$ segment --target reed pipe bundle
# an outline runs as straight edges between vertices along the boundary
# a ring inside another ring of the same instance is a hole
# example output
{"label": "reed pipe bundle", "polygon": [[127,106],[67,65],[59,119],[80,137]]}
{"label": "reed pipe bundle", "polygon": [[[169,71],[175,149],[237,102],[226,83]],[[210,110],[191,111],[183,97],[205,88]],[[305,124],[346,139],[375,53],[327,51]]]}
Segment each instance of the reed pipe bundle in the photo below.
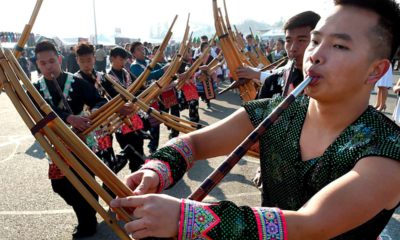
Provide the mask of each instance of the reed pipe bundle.
{"label": "reed pipe bundle", "polygon": [[[115,117],[116,113],[122,108],[125,102],[122,100],[121,96],[118,95],[104,105],[95,112],[88,117],[91,119],[91,126],[82,133],[82,135],[87,135],[95,129],[103,124],[110,117]],[[162,43],[156,53],[155,56],[149,65],[132,85],[128,87],[128,91],[134,94],[143,86],[148,77],[152,70],[155,66],[162,55],[172,35],[172,28],[174,25],[177,18],[177,15],[176,15]]]}
{"label": "reed pipe bundle", "polygon": [[[239,80],[235,72],[235,71],[239,66],[243,66],[243,60],[239,55],[239,53],[233,42],[229,32],[224,31],[224,29],[227,29],[223,20],[219,13],[217,4],[217,0],[213,0],[213,7],[214,21],[216,32],[220,41],[220,45],[228,66],[232,75],[232,77],[235,81]],[[244,101],[249,101],[255,99],[257,93],[254,84],[250,82],[243,85],[239,86],[239,89],[241,97]]]}
{"label": "reed pipe bundle", "polygon": [[[121,239],[131,239],[117,223],[116,219],[110,216],[104,208],[98,203],[84,186],[72,169],[108,204],[112,198],[97,182],[89,173],[82,164],[84,164],[97,176],[119,197],[126,197],[132,195],[132,191],[120,181],[116,175],[75,135],[72,131],[54,112],[41,96],[24,73],[11,51],[0,48],[0,81],[2,82],[6,92],[23,120],[34,136],[52,160],[60,169],[67,178],[97,212],[102,216],[105,221]],[[123,208],[114,210],[119,214],[124,221],[132,221],[131,217]],[[23,86],[26,88],[30,96],[25,91]]]}

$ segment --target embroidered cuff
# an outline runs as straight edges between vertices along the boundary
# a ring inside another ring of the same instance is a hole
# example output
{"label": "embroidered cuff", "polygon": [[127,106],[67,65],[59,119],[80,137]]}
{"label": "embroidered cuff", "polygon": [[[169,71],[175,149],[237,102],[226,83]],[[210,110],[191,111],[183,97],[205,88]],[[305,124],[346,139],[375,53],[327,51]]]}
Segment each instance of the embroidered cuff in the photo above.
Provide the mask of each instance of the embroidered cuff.
{"label": "embroidered cuff", "polygon": [[169,163],[167,162],[162,161],[154,159],[147,159],[145,163],[141,168],[141,170],[143,169],[147,169],[155,171],[159,177],[160,183],[157,192],[159,193],[170,186],[173,182],[173,180]]}
{"label": "embroidered cuff", "polygon": [[187,141],[179,138],[174,138],[167,142],[165,146],[169,146],[179,152],[184,159],[186,163],[187,167],[186,171],[187,171],[193,166],[194,162],[192,147],[188,143]]}
{"label": "embroidered cuff", "polygon": [[217,225],[220,223],[220,219],[208,206],[202,205],[197,202],[185,199],[181,199],[181,206],[180,219],[178,240],[195,239],[212,239],[206,234]]}
{"label": "embroidered cuff", "polygon": [[287,239],[287,235],[286,222],[282,212],[279,208],[252,208],[254,214],[256,219],[259,239],[268,239],[285,240]]}

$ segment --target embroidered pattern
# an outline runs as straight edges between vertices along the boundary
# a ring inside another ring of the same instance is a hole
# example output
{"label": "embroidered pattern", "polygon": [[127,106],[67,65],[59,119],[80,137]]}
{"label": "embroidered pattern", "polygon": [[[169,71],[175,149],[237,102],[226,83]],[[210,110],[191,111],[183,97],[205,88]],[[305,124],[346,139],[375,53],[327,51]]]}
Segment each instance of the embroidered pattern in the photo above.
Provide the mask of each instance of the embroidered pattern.
{"label": "embroidered pattern", "polygon": [[343,152],[342,151],[355,149],[360,146],[367,144],[370,142],[375,133],[373,129],[367,126],[363,123],[356,125],[350,127],[351,134],[349,136],[348,142],[339,149],[339,152]]}
{"label": "embroidered pattern", "polygon": [[143,169],[149,169],[155,171],[159,177],[160,181],[159,187],[157,191],[159,193],[170,186],[173,182],[172,174],[171,171],[169,163],[167,162],[162,161],[154,159],[147,159],[145,164],[141,167],[141,171]]}
{"label": "embroidered pattern", "polygon": [[[54,106],[54,104],[46,83],[44,77],[42,76],[38,81],[40,85],[40,91],[42,92],[45,99],[49,103],[53,106]],[[71,92],[73,91],[72,84],[73,83],[75,82],[73,74],[68,73],[67,76],[67,78],[64,87],[63,94],[66,99],[69,100],[69,92]]]}
{"label": "embroidered pattern", "polygon": [[283,240],[287,239],[286,228],[286,223],[283,215],[280,209],[276,208],[252,208],[256,219],[258,231],[259,239]]}
{"label": "embroidered pattern", "polygon": [[394,134],[390,136],[386,139],[388,140],[392,142],[393,142],[395,147],[400,148],[400,136],[395,134]]}
{"label": "embroidered pattern", "polygon": [[212,239],[206,235],[210,230],[220,223],[220,218],[207,206],[202,205],[194,201],[183,199],[181,201],[181,210],[178,239],[181,240],[192,239],[201,240],[205,240]]}
{"label": "embroidered pattern", "polygon": [[165,146],[169,146],[171,147],[180,153],[185,160],[187,165],[187,167],[186,171],[190,169],[193,166],[194,162],[192,149],[190,145],[184,140],[179,138],[174,138],[167,142]]}
{"label": "embroidered pattern", "polygon": [[118,131],[125,135],[132,132],[143,129],[144,127],[143,121],[142,120],[138,114],[135,114],[131,116],[130,120],[132,125],[130,126],[126,125],[125,123],[120,127]]}

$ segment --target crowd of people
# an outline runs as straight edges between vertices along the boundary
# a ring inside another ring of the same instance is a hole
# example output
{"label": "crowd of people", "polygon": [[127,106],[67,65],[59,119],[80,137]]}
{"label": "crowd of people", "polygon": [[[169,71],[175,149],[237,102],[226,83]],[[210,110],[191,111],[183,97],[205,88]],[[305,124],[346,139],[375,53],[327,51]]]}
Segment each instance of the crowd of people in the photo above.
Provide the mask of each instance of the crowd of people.
{"label": "crowd of people", "polygon": [[[334,0],[335,7],[329,16],[322,19],[316,12],[308,11],[297,14],[287,20],[283,28],[285,37],[266,43],[264,54],[272,63],[288,56],[287,66],[270,71],[261,71],[259,66],[242,66],[234,71],[239,78],[259,80],[262,84],[254,101],[247,102],[233,114],[214,125],[183,135],[171,128],[168,143],[159,147],[160,123],[147,112],[139,110],[131,103],[127,103],[119,110],[119,114],[129,118],[131,125],[123,123],[113,135],[99,128],[85,140],[89,147],[117,174],[127,163],[132,174],[127,177],[126,183],[134,192],[135,196],[115,199],[110,203],[111,207],[130,209],[134,219],[124,227],[134,238],[157,237],[175,237],[185,239],[377,239],[400,202],[400,128],[395,122],[400,125],[400,97],[391,120],[382,113],[386,108],[387,90],[391,88],[400,96],[400,80],[393,86],[392,61],[400,44],[398,32],[400,17],[400,7],[394,0]],[[22,55],[19,62],[30,78],[30,62],[36,64],[40,77],[34,84],[38,91],[63,121],[79,133],[90,127],[89,115],[119,94],[105,77],[106,73],[125,89],[131,86],[152,61],[158,48],[148,43],[134,42],[108,49],[101,45],[95,46],[88,42],[82,42],[70,48],[68,54],[47,40],[36,44],[33,58]],[[257,149],[260,153],[260,167],[255,182],[261,190],[262,207],[238,206],[229,201],[207,204],[185,199],[178,199],[158,193],[173,186],[199,160],[229,154],[287,96],[302,82],[305,76],[312,77],[312,82],[260,139]],[[184,60],[174,80],[159,97],[151,102],[151,106],[179,117],[181,110],[188,108],[191,122],[200,122],[199,99],[203,100],[209,109],[221,82],[229,78],[229,70],[221,67],[212,72],[207,66],[214,58],[223,63],[219,41],[213,42],[209,54],[203,51],[211,44],[207,36],[202,36],[200,42],[195,41],[183,56]],[[50,164],[49,172],[52,188],[73,208],[79,222],[73,234],[74,239],[95,235],[97,228],[96,213],[54,164]],[[167,55],[160,57],[137,95],[164,75],[178,47]],[[200,57],[204,60],[193,76],[189,76],[180,90],[175,87],[195,60]],[[254,48],[262,46],[251,34],[244,38],[246,51],[259,54]],[[370,95],[376,85],[378,88],[376,107],[369,106]],[[114,136],[122,150],[115,154],[112,144]],[[144,139],[149,139],[148,149],[151,155],[146,157],[144,147]],[[92,195],[97,198],[97,194],[91,190]]]}

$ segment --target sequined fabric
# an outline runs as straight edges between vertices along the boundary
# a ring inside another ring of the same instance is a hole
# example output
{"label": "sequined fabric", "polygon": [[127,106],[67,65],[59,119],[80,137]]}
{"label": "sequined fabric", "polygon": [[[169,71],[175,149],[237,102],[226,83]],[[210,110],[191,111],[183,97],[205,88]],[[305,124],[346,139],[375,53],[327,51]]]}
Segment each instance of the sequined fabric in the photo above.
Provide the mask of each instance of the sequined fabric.
{"label": "sequined fabric", "polygon": [[[274,124],[260,139],[261,165],[261,170],[263,185],[262,206],[277,207],[288,210],[297,210],[326,185],[350,171],[360,159],[370,156],[380,156],[400,160],[400,128],[389,119],[369,106],[360,117],[343,131],[340,135],[326,150],[322,156],[302,162],[300,151],[300,136],[310,98],[301,95],[280,117]],[[384,210],[368,222],[357,228],[336,238],[337,239],[376,239],[395,209],[388,211]],[[272,100],[264,99],[250,102],[243,105],[255,127],[278,105],[282,98],[276,98]]]}
{"label": "sequined fabric", "polygon": [[149,157],[151,158],[149,159],[157,159],[168,163],[170,167],[171,171],[170,175],[172,176],[172,182],[170,182],[170,186],[165,188],[167,189],[173,186],[178,181],[182,178],[185,173],[187,168],[188,168],[185,160],[179,151],[170,146],[166,146],[161,148]]}

